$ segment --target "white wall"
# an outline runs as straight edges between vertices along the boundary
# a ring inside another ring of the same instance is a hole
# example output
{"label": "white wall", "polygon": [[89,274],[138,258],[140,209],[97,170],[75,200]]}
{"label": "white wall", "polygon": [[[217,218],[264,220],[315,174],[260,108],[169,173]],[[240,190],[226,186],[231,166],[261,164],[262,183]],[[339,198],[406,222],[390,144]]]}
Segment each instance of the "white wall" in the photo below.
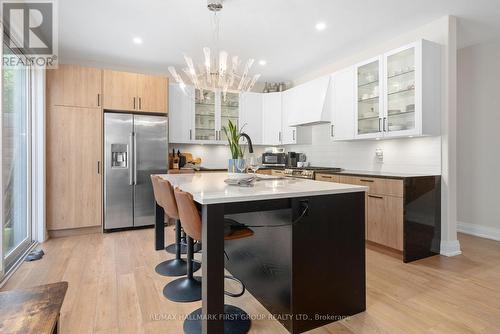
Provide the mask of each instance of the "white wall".
{"label": "white wall", "polygon": [[459,230],[500,240],[500,210],[498,190],[500,186],[499,170],[500,162],[500,65],[500,38],[491,42],[472,46],[460,50],[458,54],[458,177],[458,212]]}

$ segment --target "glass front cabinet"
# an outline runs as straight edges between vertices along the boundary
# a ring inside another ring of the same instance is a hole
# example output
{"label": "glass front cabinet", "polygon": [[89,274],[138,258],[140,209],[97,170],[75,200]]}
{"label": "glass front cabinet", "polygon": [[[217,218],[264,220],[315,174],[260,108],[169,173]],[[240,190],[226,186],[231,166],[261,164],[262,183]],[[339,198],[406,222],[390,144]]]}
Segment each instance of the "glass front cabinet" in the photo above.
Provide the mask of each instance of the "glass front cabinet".
{"label": "glass front cabinet", "polygon": [[221,131],[219,140],[227,141],[227,138],[223,130],[224,126],[226,129],[230,120],[238,129],[240,128],[239,119],[239,103],[240,97],[238,93],[231,93],[229,92],[225,94],[221,94],[221,109],[220,118],[221,124],[220,129]]}
{"label": "glass front cabinet", "polygon": [[355,137],[359,139],[368,138],[395,137],[431,135],[438,135],[440,131],[441,99],[440,83],[441,59],[439,45],[425,40],[422,40],[387,53],[381,56],[356,65],[356,116]]}
{"label": "glass front cabinet", "polygon": [[229,119],[239,128],[239,94],[229,92],[224,94],[219,91],[201,90],[195,89],[194,116],[194,135],[193,137],[195,142],[212,143],[226,143],[227,139],[222,127],[227,127]]}
{"label": "glass front cabinet", "polygon": [[195,124],[194,139],[197,141],[213,141],[217,139],[216,114],[216,106],[218,101],[216,101],[216,94],[212,91],[195,89]]}

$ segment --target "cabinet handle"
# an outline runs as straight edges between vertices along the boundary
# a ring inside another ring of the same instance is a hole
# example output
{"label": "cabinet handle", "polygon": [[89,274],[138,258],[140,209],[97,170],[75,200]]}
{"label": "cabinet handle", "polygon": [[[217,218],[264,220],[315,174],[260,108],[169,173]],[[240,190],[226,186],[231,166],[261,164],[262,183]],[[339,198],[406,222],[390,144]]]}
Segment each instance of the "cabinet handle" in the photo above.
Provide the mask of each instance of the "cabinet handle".
{"label": "cabinet handle", "polygon": [[334,136],[335,138],[335,133],[334,128],[335,130],[335,126],[333,123],[331,126],[331,131],[330,131],[332,139]]}
{"label": "cabinet handle", "polygon": [[292,134],[293,134],[292,138],[294,142],[295,140],[295,130],[293,130]]}
{"label": "cabinet handle", "polygon": [[100,161],[97,161],[97,174],[100,174]]}
{"label": "cabinet handle", "polygon": [[332,176],[321,175],[321,178],[332,179]]}
{"label": "cabinet handle", "polygon": [[192,129],[190,129],[189,132],[189,139],[192,140]]}
{"label": "cabinet handle", "polygon": [[135,111],[136,107],[136,97],[134,97],[133,100],[133,108]]}
{"label": "cabinet handle", "polygon": [[279,139],[279,143],[280,142],[282,141],[281,136],[281,131],[279,131],[279,137],[278,135]]}
{"label": "cabinet handle", "polygon": [[97,94],[97,106],[100,106],[101,105],[100,100],[100,94]]}
{"label": "cabinet handle", "polygon": [[361,182],[368,182],[373,183],[374,181],[375,180],[365,179],[360,179]]}
{"label": "cabinet handle", "polygon": [[379,118],[378,131],[379,132],[383,131],[382,130],[381,127],[381,124],[382,118]]}
{"label": "cabinet handle", "polygon": [[386,128],[387,119],[385,116],[383,119],[383,131],[386,132],[387,131]]}
{"label": "cabinet handle", "polygon": [[383,197],[382,196],[368,195],[368,197],[373,198],[379,199],[383,199]]}
{"label": "cabinet handle", "polygon": [[139,102],[139,108],[137,109],[142,110],[142,98],[140,97],[138,98]]}

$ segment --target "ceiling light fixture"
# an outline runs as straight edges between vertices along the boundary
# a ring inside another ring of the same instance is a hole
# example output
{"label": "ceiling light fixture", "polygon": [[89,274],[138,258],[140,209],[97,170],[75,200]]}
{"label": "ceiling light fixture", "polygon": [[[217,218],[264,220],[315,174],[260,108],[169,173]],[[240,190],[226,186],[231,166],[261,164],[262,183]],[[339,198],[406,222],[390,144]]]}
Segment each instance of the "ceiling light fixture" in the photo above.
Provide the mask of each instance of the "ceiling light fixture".
{"label": "ceiling light fixture", "polygon": [[318,31],[322,31],[326,29],[326,24],[323,22],[318,22],[315,26],[315,27]]}
{"label": "ceiling light fixture", "polygon": [[259,65],[263,66],[267,65],[267,61],[265,60],[260,60],[259,63]]}
{"label": "ceiling light fixture", "polygon": [[[201,91],[206,90],[218,90],[222,92],[224,100],[227,92],[233,92],[237,93],[251,90],[259,78],[261,74],[256,74],[252,76],[249,73],[255,60],[251,58],[244,62],[243,68],[240,67],[241,61],[239,57],[235,55],[231,56],[224,50],[219,50],[219,37],[220,23],[217,14],[223,9],[222,0],[208,0],[207,7],[213,14],[213,29],[214,51],[208,47],[203,47],[204,62],[201,64],[195,64],[190,56],[184,54],[184,58],[187,68],[182,69],[183,75],[181,76],[177,71],[174,66],[169,66],[168,69],[174,79],[182,87],[186,86],[183,76],[197,89]],[[200,96],[204,96],[202,91]]]}
{"label": "ceiling light fixture", "polygon": [[133,40],[134,43],[137,44],[142,44],[143,41],[142,40],[140,37],[134,37]]}

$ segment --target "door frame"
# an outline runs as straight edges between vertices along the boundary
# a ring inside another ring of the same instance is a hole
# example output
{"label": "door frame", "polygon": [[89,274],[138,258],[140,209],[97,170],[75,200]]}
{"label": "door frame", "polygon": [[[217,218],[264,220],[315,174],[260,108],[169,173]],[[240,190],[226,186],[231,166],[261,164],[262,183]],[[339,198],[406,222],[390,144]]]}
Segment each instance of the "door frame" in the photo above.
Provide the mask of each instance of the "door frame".
{"label": "door frame", "polygon": [[[28,97],[26,107],[27,112],[26,119],[26,142],[28,146],[26,154],[27,156],[27,182],[26,186],[27,202],[26,222],[27,228],[27,236],[14,249],[7,253],[3,241],[3,211],[4,204],[3,199],[3,180],[0,195],[0,204],[1,202],[0,219],[1,224],[0,253],[1,262],[0,269],[0,281],[12,270],[21,259],[31,248],[34,244],[33,239],[33,214],[32,210],[33,200],[32,184],[33,178],[33,138],[32,134],[33,126],[33,102],[32,98],[33,88],[33,70],[32,66],[26,66],[26,96]],[[3,151],[0,160],[0,172],[3,176]],[[0,135],[3,129],[3,110],[0,119]],[[19,58],[23,59],[28,63],[24,54],[20,53],[16,53]],[[0,54],[3,57],[4,38],[1,39],[2,46]],[[3,74],[3,67],[0,66],[0,70]],[[6,47],[10,48],[7,44]]]}

